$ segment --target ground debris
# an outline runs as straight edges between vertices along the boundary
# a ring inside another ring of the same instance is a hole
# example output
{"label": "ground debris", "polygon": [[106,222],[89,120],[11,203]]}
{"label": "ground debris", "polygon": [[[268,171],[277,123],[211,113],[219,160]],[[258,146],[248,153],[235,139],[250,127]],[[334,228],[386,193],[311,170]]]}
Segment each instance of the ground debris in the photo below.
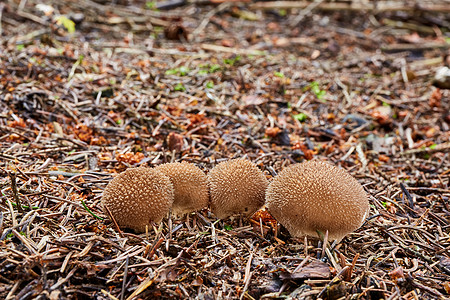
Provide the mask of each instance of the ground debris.
{"label": "ground debris", "polygon": [[[450,298],[450,90],[443,85],[435,86],[434,75],[448,66],[449,23],[440,1],[395,1],[389,8],[380,2],[377,10],[346,1],[154,1],[44,1],[7,1],[0,4],[0,297],[4,299],[164,299],[168,298],[233,299],[442,299]],[[99,204],[103,190],[112,177],[130,167],[152,166],[180,160],[194,163],[206,172],[225,159],[244,157],[254,161],[269,179],[291,164],[312,159],[327,160],[349,171],[370,194],[370,215],[364,225],[337,244],[293,238],[263,209],[248,220],[237,217],[218,221],[207,208],[190,216],[166,218],[143,234],[118,229]]]}

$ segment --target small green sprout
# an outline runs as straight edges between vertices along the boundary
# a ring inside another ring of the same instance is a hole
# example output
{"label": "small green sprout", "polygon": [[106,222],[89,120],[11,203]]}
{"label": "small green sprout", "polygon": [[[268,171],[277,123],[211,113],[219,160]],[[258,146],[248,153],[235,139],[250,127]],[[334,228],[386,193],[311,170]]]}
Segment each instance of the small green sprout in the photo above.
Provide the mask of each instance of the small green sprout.
{"label": "small green sprout", "polygon": [[232,226],[225,224],[224,227],[224,229],[228,231],[232,230]]}
{"label": "small green sprout", "polygon": [[293,115],[293,117],[296,121],[297,120],[301,122],[303,122],[309,117],[304,113],[298,113],[300,114]]}
{"label": "small green sprout", "polygon": [[153,10],[157,10],[156,1],[147,1],[145,5],[147,9]]}
{"label": "small green sprout", "polygon": [[186,67],[185,66],[181,66],[181,67],[173,69],[170,69],[165,72],[166,75],[176,75],[183,76],[187,75],[190,70]]}
{"label": "small green sprout", "polygon": [[174,88],[175,91],[186,91],[186,89],[182,83],[178,83]]}
{"label": "small green sprout", "polygon": [[224,63],[231,66],[234,66],[235,63],[239,61],[240,61],[241,57],[242,56],[238,55],[232,58],[226,59],[224,59]]}
{"label": "small green sprout", "polygon": [[311,90],[316,96],[319,100],[322,100],[326,93],[326,91],[320,89],[318,83],[315,81],[314,81],[309,85]]}

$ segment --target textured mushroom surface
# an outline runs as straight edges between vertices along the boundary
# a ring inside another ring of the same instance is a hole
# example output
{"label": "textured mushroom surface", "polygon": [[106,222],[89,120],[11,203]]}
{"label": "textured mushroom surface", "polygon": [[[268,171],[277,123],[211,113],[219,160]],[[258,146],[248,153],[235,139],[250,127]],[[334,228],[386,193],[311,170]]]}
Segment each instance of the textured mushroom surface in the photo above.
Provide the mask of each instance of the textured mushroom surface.
{"label": "textured mushroom surface", "polygon": [[140,232],[145,231],[146,225],[150,226],[152,222],[160,222],[164,216],[168,213],[174,200],[174,193],[173,186],[169,178],[162,172],[158,170],[149,168],[140,167],[138,168],[130,168],[116,176],[113,180],[111,180],[103,192],[102,201],[103,206],[107,206],[119,226],[133,229]]}
{"label": "textured mushroom surface", "polygon": [[186,162],[176,163],[168,163],[160,165],[154,169],[162,171],[172,182],[174,189],[174,202],[172,208],[173,213],[178,214],[183,214],[195,211],[208,206],[209,196],[206,174],[198,167],[191,163]]}
{"label": "textured mushroom surface", "polygon": [[268,181],[260,169],[251,161],[243,159],[235,159],[220,163],[211,170],[208,175],[208,182],[210,191],[211,207],[212,212],[219,218],[223,218],[240,213],[246,215],[252,214],[264,204],[265,191],[268,185]]}
{"label": "textured mushroom surface", "polygon": [[369,213],[369,206],[368,197],[361,184],[346,171],[328,163],[317,161],[309,161],[289,166],[277,175],[269,185],[266,194],[266,205],[273,217],[286,227],[292,236],[298,237],[309,236],[317,236],[317,231],[324,233],[328,230],[330,239],[341,240],[344,236],[360,227]]}

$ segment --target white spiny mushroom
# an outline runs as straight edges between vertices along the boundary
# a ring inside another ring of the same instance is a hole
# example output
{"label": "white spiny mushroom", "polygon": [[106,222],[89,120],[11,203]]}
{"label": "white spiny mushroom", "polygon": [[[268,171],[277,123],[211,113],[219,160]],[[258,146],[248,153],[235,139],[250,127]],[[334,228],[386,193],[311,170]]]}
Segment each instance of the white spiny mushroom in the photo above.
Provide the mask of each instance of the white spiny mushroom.
{"label": "white spiny mushroom", "polygon": [[324,233],[328,230],[330,239],[341,240],[344,236],[360,227],[369,213],[369,204],[368,197],[361,184],[346,171],[331,164],[319,161],[309,161],[289,166],[280,172],[270,183],[266,193],[266,205],[272,216],[288,229],[292,236],[298,237],[309,236],[317,236],[317,231]]}
{"label": "white spiny mushroom", "polygon": [[160,222],[164,216],[168,213],[174,200],[174,191],[173,186],[169,178],[162,172],[158,170],[143,167],[137,168],[130,168],[116,176],[107,186],[103,192],[102,201],[103,206],[107,206],[109,210],[119,226],[133,229],[140,232],[145,231],[146,225],[150,225],[154,222]]}
{"label": "white spiny mushroom", "polygon": [[164,172],[163,173],[169,178],[173,185],[174,191],[174,200],[172,208],[172,212],[176,214],[183,214],[192,212],[208,206],[209,196],[206,174],[198,167],[191,163],[184,162],[180,163],[176,162],[177,163],[168,163],[160,165],[154,169]]}
{"label": "white spiny mushroom", "polygon": [[261,170],[251,161],[244,159],[235,159],[223,162],[214,167],[208,174],[208,182],[210,191],[211,207],[212,212],[219,218],[225,218],[234,214],[240,214],[249,215],[253,213],[264,204],[264,197],[268,182]]}

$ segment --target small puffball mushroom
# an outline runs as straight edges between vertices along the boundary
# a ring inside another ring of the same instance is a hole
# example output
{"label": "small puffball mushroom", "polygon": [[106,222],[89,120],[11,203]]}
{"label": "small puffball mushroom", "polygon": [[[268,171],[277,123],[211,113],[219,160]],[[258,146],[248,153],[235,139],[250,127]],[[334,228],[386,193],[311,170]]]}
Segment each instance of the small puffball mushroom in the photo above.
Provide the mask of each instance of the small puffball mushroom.
{"label": "small puffball mushroom", "polygon": [[249,215],[253,213],[264,204],[265,191],[268,185],[268,181],[260,169],[251,161],[244,159],[234,159],[220,163],[211,170],[208,175],[208,183],[210,191],[211,207],[212,212],[219,218],[222,219],[232,215],[241,213],[245,215]]}
{"label": "small puffball mushroom", "polygon": [[160,165],[154,169],[164,172],[163,173],[169,178],[173,185],[174,189],[174,200],[172,208],[172,212],[180,215],[202,209],[202,208],[207,207],[209,199],[209,194],[206,174],[199,168],[191,163],[185,162],[177,163],[168,163]]}
{"label": "small puffball mushroom", "polygon": [[119,226],[133,229],[139,232],[144,232],[147,225],[151,226],[152,222],[160,222],[164,216],[168,213],[174,200],[174,193],[173,186],[169,178],[161,171],[150,168],[141,167],[137,168],[130,168],[116,176],[113,180],[111,180],[105,189],[101,201],[105,208],[106,205]]}
{"label": "small puffball mushroom", "polygon": [[289,166],[280,172],[271,182],[266,192],[266,205],[272,216],[288,229],[291,235],[296,237],[317,236],[317,230],[324,234],[328,230],[328,238],[340,241],[344,236],[360,227],[369,213],[369,206],[368,197],[360,183],[345,170],[321,161],[309,161]]}

